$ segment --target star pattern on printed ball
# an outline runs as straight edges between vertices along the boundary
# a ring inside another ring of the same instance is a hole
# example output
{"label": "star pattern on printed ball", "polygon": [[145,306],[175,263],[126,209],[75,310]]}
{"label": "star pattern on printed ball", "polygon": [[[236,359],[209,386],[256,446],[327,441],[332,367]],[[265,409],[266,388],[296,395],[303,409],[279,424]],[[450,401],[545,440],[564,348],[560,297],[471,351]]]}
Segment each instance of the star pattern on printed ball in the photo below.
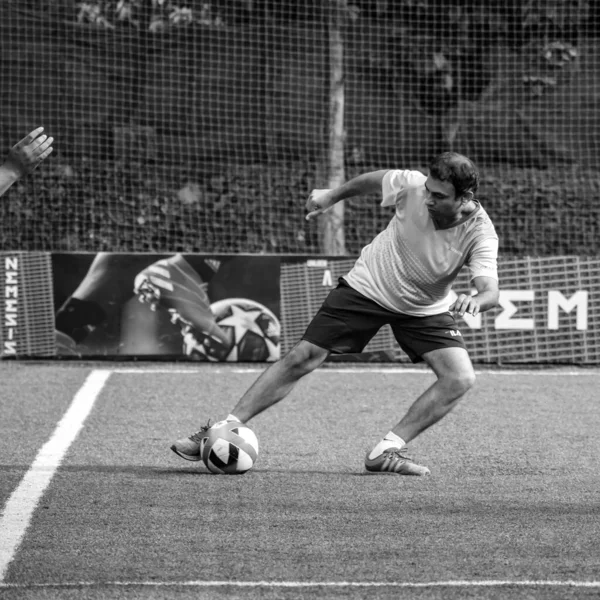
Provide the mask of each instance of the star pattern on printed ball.
{"label": "star pattern on printed ball", "polygon": [[224,327],[228,326],[233,328],[234,332],[234,341],[238,341],[243,337],[246,332],[253,332],[264,338],[264,332],[256,321],[264,311],[253,307],[248,309],[234,305],[230,305],[231,315],[224,318],[219,321],[219,326]]}

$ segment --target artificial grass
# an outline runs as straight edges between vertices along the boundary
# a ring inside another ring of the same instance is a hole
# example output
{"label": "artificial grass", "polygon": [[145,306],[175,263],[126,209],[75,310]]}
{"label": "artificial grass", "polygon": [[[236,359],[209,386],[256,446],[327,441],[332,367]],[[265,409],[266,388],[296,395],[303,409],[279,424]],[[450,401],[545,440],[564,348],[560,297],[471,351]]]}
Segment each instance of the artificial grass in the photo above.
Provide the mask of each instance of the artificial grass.
{"label": "artificial grass", "polygon": [[[600,446],[596,434],[600,421],[594,398],[599,374],[582,370],[578,376],[522,372],[480,375],[474,390],[443,420],[410,445],[415,459],[432,468],[430,478],[366,475],[361,467],[365,451],[399,419],[412,400],[434,380],[430,373],[341,372],[324,368],[302,381],[290,397],[250,422],[260,440],[260,456],[253,470],[242,476],[214,476],[196,463],[184,462],[167,449],[172,440],[213,418],[223,417],[258,373],[236,373],[234,368],[198,367],[171,373],[113,374],[45,494],[5,581],[26,584],[97,582],[100,587],[78,589],[79,598],[119,597],[240,598],[388,597],[392,594],[408,598],[583,598],[599,589],[542,587],[440,588],[287,588],[117,587],[109,582],[261,581],[278,582],[428,582],[452,580],[597,580],[600,573],[597,457]],[[27,366],[32,375],[41,368],[49,382],[63,378],[65,395],[77,391],[77,368]],[[68,597],[72,588],[1,589],[11,597]],[[2,427],[19,431],[25,421],[3,422]],[[33,419],[40,407],[24,399]],[[27,386],[21,386],[17,393],[27,398]]]}

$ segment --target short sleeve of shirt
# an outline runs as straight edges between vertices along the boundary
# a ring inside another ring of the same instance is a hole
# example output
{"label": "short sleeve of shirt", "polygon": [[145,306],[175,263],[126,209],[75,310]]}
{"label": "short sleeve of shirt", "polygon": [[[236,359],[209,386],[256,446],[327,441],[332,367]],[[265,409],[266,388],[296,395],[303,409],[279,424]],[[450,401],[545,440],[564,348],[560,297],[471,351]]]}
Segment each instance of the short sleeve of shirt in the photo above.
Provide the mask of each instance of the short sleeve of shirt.
{"label": "short sleeve of shirt", "polygon": [[384,175],[382,183],[382,199],[381,206],[394,206],[400,197],[409,189],[418,187],[424,185],[427,177],[419,171],[403,170],[390,170]]}
{"label": "short sleeve of shirt", "polygon": [[476,277],[483,276],[490,277],[498,280],[497,262],[499,242],[497,237],[490,236],[482,239],[475,247],[471,254],[468,264],[471,280]]}

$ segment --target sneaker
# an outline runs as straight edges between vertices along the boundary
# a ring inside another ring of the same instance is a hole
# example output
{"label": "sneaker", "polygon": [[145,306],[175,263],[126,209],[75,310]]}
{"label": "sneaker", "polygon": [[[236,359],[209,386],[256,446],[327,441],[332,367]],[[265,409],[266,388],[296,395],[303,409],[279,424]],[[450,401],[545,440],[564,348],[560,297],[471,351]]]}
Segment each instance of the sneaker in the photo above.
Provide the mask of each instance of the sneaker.
{"label": "sneaker", "polygon": [[183,337],[192,335],[199,338],[213,339],[220,346],[229,346],[231,342],[230,338],[218,325],[210,307],[210,301],[206,291],[207,285],[185,259],[182,255],[178,254],[172,257],[155,262],[139,273],[134,279],[134,292],[140,301],[148,304],[153,311],[160,307],[170,313],[172,322],[180,327]]}
{"label": "sneaker", "polygon": [[381,472],[396,473],[402,475],[421,476],[430,474],[430,470],[427,467],[416,464],[406,454],[406,448],[389,448],[371,460],[368,453],[365,459],[365,466],[367,471],[374,472]]}
{"label": "sneaker", "polygon": [[198,431],[187,437],[182,438],[178,440],[171,446],[171,450],[186,460],[193,461],[201,461],[201,453],[202,441],[208,437],[208,430],[211,425],[210,421]]}

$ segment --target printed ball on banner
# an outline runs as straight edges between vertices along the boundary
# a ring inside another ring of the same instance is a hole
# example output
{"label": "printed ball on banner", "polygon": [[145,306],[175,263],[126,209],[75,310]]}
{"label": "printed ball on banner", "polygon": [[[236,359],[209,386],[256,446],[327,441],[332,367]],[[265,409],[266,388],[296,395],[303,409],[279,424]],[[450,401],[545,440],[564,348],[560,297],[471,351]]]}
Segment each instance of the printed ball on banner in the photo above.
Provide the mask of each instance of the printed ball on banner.
{"label": "printed ball on banner", "polygon": [[229,298],[212,303],[210,307],[220,328],[225,332],[229,339],[229,343],[225,345],[206,335],[192,332],[184,336],[184,350],[185,354],[198,360],[241,362],[272,362],[278,360],[280,356],[280,322],[273,312],[263,305],[253,300],[241,298]]}
{"label": "printed ball on banner", "polygon": [[253,466],[258,456],[258,441],[254,432],[247,426],[238,421],[218,421],[207,430],[208,436],[201,441],[201,457],[205,465],[211,472],[219,474],[244,474]]}

